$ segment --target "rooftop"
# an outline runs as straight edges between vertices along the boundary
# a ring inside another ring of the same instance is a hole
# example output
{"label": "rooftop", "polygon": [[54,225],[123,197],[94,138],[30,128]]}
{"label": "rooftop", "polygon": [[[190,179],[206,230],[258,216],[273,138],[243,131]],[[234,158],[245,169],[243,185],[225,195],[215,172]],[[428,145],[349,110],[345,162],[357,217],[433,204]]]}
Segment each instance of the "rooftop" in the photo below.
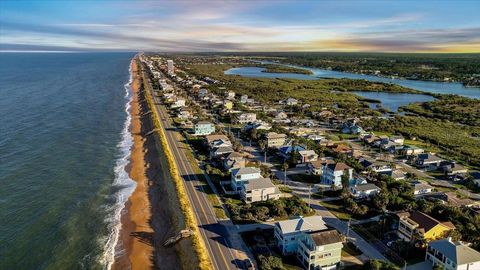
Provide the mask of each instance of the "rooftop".
{"label": "rooftop", "polygon": [[379,190],[380,188],[375,185],[371,183],[366,183],[368,184],[360,184],[355,186],[355,189],[359,191],[375,190]]}
{"label": "rooftop", "polygon": [[268,178],[257,178],[259,179],[248,180],[244,185],[246,191],[249,191],[259,189],[264,189],[274,187],[276,186],[271,182],[272,181]]}
{"label": "rooftop", "polygon": [[449,239],[443,239],[439,240],[433,241],[429,243],[429,246],[441,252],[445,256],[455,262],[459,265],[467,264],[480,261],[480,252],[477,251],[467,246],[460,242],[454,242]]}
{"label": "rooftop", "polygon": [[336,231],[338,230],[332,229],[334,230],[329,230],[312,233],[310,235],[313,241],[315,242],[316,246],[321,246],[336,243],[342,242],[343,240],[342,236]]}
{"label": "rooftop", "polygon": [[261,173],[260,169],[253,167],[246,167],[244,168],[239,168],[232,170],[232,174],[235,175],[250,174],[259,173],[259,174]]}
{"label": "rooftop", "polygon": [[277,223],[283,234],[295,232],[312,232],[324,230],[328,229],[323,220],[321,216],[312,216],[308,217],[303,217],[289,220],[281,221]]}

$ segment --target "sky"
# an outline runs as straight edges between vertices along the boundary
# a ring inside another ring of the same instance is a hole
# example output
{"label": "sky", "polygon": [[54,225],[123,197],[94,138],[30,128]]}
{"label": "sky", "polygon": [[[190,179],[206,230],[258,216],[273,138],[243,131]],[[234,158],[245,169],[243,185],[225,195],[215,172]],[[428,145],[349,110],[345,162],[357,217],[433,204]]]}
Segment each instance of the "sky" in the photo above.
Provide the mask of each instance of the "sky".
{"label": "sky", "polygon": [[252,0],[236,1],[173,1],[130,1],[126,0],[94,1],[82,0],[70,1],[66,0],[46,1],[0,0],[0,51],[163,51],[167,52],[184,51],[299,51],[390,52],[480,52],[480,1],[475,0],[467,1],[400,0],[356,1],[339,0],[335,1],[292,1],[280,0],[256,1]]}

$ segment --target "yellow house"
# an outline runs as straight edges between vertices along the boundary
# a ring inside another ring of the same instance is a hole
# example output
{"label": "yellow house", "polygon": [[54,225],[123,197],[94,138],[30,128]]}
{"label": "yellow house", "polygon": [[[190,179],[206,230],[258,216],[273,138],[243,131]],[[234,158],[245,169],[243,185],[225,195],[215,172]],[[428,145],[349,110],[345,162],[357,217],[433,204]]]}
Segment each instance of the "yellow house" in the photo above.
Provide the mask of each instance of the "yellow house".
{"label": "yellow house", "polygon": [[232,101],[226,100],[225,100],[223,104],[225,109],[228,110],[232,110],[233,106],[233,105]]}
{"label": "yellow house", "polygon": [[418,240],[428,242],[445,237],[447,233],[456,227],[450,222],[441,222],[426,214],[418,211],[408,213],[410,212],[400,212],[396,214],[399,218],[399,224],[397,232],[398,236],[402,239],[406,241],[413,241]]}

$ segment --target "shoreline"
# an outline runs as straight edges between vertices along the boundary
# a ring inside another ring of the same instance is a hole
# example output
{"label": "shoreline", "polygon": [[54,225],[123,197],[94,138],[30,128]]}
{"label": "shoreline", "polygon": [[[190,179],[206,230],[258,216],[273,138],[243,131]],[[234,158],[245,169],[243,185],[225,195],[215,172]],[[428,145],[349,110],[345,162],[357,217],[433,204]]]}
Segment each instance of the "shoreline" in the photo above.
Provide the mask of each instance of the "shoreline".
{"label": "shoreline", "polygon": [[140,111],[139,94],[141,89],[137,66],[134,58],[130,63],[132,80],[131,85],[132,94],[131,109],[131,121],[129,130],[133,138],[133,144],[129,163],[125,169],[128,173],[131,179],[136,182],[136,188],[125,203],[121,216],[121,228],[118,237],[117,245],[115,248],[115,258],[111,269],[146,269],[153,268],[153,263],[152,259],[154,251],[152,243],[144,238],[154,233],[150,223],[152,213],[148,193],[149,192],[144,153],[144,138],[142,135],[142,122],[140,118]]}

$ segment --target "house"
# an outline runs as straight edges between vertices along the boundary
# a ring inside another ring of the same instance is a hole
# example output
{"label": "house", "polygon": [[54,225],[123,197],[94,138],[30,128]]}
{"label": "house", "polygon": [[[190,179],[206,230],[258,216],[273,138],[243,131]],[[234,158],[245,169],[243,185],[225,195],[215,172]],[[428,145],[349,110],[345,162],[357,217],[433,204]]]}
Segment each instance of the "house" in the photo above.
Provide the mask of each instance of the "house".
{"label": "house", "polygon": [[280,221],[275,223],[274,232],[274,236],[276,240],[277,246],[283,255],[287,255],[294,254],[297,252],[299,242],[302,238],[303,234],[327,230],[328,228],[323,220],[321,216],[315,216],[305,217],[301,217],[288,220]]}
{"label": "house", "polygon": [[242,95],[240,99],[240,103],[244,104],[248,102],[248,95]]}
{"label": "house", "polygon": [[444,239],[436,240],[429,243],[426,252],[425,261],[429,263],[432,267],[437,266],[444,267],[439,269],[452,270],[475,270],[480,269],[480,253],[463,243],[458,241],[454,241],[450,238],[446,238]]}
{"label": "house", "polygon": [[412,212],[399,212],[396,214],[399,219],[399,223],[397,231],[397,234],[402,240],[412,242],[417,240],[422,241],[428,242],[445,237],[447,233],[456,227],[450,222],[441,222],[426,214],[418,211]]}
{"label": "house", "polygon": [[365,184],[363,184],[351,186],[350,189],[351,192],[354,197],[360,199],[367,198],[379,193],[380,192],[380,188],[373,184],[369,183]]}
{"label": "house", "polygon": [[233,102],[229,100],[224,100],[223,102],[223,106],[225,110],[232,110],[233,108]]}
{"label": "house", "polygon": [[475,185],[478,187],[480,187],[480,172],[471,172],[470,175],[470,177]]}
{"label": "house", "polygon": [[348,146],[344,144],[336,144],[332,149],[335,153],[340,154],[350,155],[353,154],[353,149]]}
{"label": "house", "polygon": [[[226,135],[220,134],[211,134],[213,135],[209,135],[205,136],[205,144],[210,148],[214,146],[214,143],[218,142],[216,141],[230,142],[230,140],[229,139]],[[230,147],[232,144],[230,143]],[[217,144],[218,146],[218,143]]]}
{"label": "house", "polygon": [[403,145],[405,140],[405,138],[401,136],[392,136],[391,138],[390,136],[390,141],[396,144]]}
{"label": "house", "polygon": [[281,197],[281,193],[278,188],[273,184],[269,178],[257,178],[259,179],[248,180],[242,184],[240,193],[242,200],[248,203],[263,201],[270,200],[276,200]]}
{"label": "house", "polygon": [[337,266],[341,260],[341,253],[343,246],[343,237],[334,229],[328,230],[304,234],[300,240],[296,254],[296,257],[305,269],[332,270],[337,268]]}
{"label": "house", "polygon": [[452,176],[460,174],[466,174],[468,171],[469,170],[465,167],[454,162],[447,162],[443,164],[442,167],[443,172],[447,175]]}
{"label": "house", "polygon": [[265,138],[267,145],[268,148],[275,148],[283,146],[285,144],[287,137],[287,135],[285,134],[281,134],[273,132],[268,132],[270,133],[265,134],[264,138]]}
{"label": "house", "polygon": [[318,154],[314,153],[316,152],[312,150],[301,150],[300,152],[299,150],[300,158],[301,158],[300,163],[305,163],[314,161],[318,160]]}
{"label": "house", "polygon": [[243,167],[245,168],[241,168],[233,169],[231,172],[231,186],[234,191],[240,191],[243,184],[244,183],[249,180],[262,178],[260,169],[252,167]]}
{"label": "house", "polygon": [[208,92],[208,90],[204,88],[200,89],[198,92],[198,96],[202,98],[203,97],[207,96]]}
{"label": "house", "polygon": [[432,192],[433,187],[428,184],[419,182],[416,182],[412,183],[412,184],[414,192],[414,195],[420,195],[427,194]]}
{"label": "house", "polygon": [[210,158],[217,158],[234,152],[233,148],[230,146],[217,146],[219,147],[214,147],[210,149]]}
{"label": "house", "polygon": [[201,122],[197,122],[194,126],[193,135],[199,136],[208,135],[215,132],[215,127],[213,124],[213,123],[205,121],[199,121]]}
{"label": "house", "polygon": [[173,108],[178,108],[185,107],[186,105],[186,100],[183,98],[181,98],[177,97],[176,99],[170,107]]}
{"label": "house", "polygon": [[380,135],[380,137],[379,135],[375,141],[373,141],[373,146],[378,147],[380,147],[384,144],[388,144],[389,142],[389,137],[385,135]]}
{"label": "house", "polygon": [[349,181],[353,179],[353,169],[344,163],[334,163],[332,164],[327,164],[324,172],[322,175],[322,183],[325,184],[330,185],[334,185],[338,187],[342,187],[342,176],[346,173],[347,173]]}
{"label": "house", "polygon": [[222,162],[223,166],[226,170],[231,171],[232,169],[243,168],[245,167],[246,163],[246,161],[242,154],[241,154],[237,152],[232,152],[223,158]]}
{"label": "house", "polygon": [[345,122],[343,123],[341,128],[341,132],[345,134],[359,134],[364,133],[364,131],[358,124],[358,119],[356,118],[352,118],[354,119],[349,119]]}
{"label": "house", "polygon": [[408,156],[417,155],[424,153],[424,149],[414,146],[404,145],[403,148],[399,153],[402,155]]}
{"label": "house", "polygon": [[246,131],[253,129],[260,130],[269,130],[273,127],[268,123],[264,121],[258,120],[254,122],[250,122],[245,125],[243,129]]}
{"label": "house", "polygon": [[406,178],[406,173],[404,171],[400,170],[396,169],[398,170],[393,170],[391,177],[395,180],[405,180]]}
{"label": "house", "polygon": [[234,99],[235,97],[235,92],[233,91],[229,91],[225,92],[225,97],[228,99]]}
{"label": "house", "polygon": [[418,167],[423,168],[426,170],[435,170],[439,168],[441,164],[441,163],[445,161],[441,158],[432,154],[428,153],[423,153],[418,155],[416,160],[415,162]]}
{"label": "house", "polygon": [[193,116],[191,114],[189,111],[185,111],[183,110],[181,111],[177,114],[177,116],[178,118],[183,119],[188,119]]}
{"label": "house", "polygon": [[281,111],[279,112],[275,115],[275,119],[278,120],[283,120],[288,118],[288,116],[285,112]]}
{"label": "house", "polygon": [[336,162],[332,159],[321,159],[323,160],[318,160],[310,162],[307,163],[306,173],[312,175],[322,175],[325,170],[326,165],[329,164],[333,164]]}
{"label": "house", "polygon": [[237,116],[237,122],[242,124],[247,123],[252,123],[256,121],[256,114],[254,113],[244,113]]}
{"label": "house", "polygon": [[298,100],[294,98],[287,98],[285,102],[285,104],[289,106],[293,106],[298,104]]}
{"label": "house", "polygon": [[367,159],[365,158],[360,158],[359,163],[367,170],[369,169],[375,172],[380,174],[391,175],[393,171],[392,166],[385,162]]}
{"label": "house", "polygon": [[281,157],[285,159],[289,159],[292,151],[302,151],[306,150],[303,146],[299,146],[298,145],[294,146],[284,146],[280,147],[278,153]]}

